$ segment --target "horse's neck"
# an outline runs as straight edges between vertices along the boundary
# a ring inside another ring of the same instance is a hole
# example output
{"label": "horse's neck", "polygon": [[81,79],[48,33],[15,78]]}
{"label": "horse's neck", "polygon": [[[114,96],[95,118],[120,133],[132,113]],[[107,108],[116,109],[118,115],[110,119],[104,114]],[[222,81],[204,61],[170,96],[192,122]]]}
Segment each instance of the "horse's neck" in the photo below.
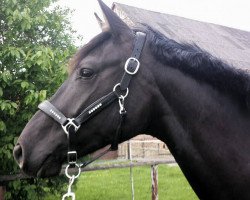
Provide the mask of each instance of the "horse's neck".
{"label": "horse's neck", "polygon": [[[167,144],[191,184],[200,197],[206,199],[230,199],[235,197],[233,195],[241,192],[241,188],[246,186],[242,184],[250,184],[250,169],[248,165],[250,162],[250,156],[249,152],[250,148],[250,120],[249,115],[241,113],[240,109],[236,106],[232,100],[216,91],[208,85],[199,83],[175,69],[167,67],[154,69],[155,79],[158,85],[160,97],[158,118],[152,126],[152,131]],[[246,182],[241,182],[239,188],[233,185],[237,184],[238,176],[245,176],[248,178]],[[228,193],[227,187],[235,187],[234,193]],[[220,194],[220,196],[213,196],[216,194]]]}

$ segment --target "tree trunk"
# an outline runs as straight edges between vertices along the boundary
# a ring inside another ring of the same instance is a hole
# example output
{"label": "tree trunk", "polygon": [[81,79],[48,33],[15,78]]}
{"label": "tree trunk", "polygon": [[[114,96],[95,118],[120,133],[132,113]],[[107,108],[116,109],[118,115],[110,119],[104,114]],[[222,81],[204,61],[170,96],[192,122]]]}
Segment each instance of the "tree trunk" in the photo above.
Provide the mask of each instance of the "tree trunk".
{"label": "tree trunk", "polygon": [[6,189],[5,186],[0,186],[0,200],[4,200],[5,193]]}

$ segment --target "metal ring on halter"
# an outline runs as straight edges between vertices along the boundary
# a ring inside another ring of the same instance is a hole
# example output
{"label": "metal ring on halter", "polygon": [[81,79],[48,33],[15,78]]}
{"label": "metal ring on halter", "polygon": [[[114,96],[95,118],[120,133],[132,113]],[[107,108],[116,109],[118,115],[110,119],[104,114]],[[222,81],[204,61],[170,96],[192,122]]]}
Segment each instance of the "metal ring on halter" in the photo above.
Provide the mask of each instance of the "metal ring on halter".
{"label": "metal ring on halter", "polygon": [[76,119],[74,118],[67,118],[67,122],[64,126],[63,124],[61,125],[65,133],[68,134],[68,132],[67,128],[72,125],[74,127],[75,131],[76,132],[80,127],[80,125],[75,124],[74,120]]}
{"label": "metal ring on halter", "polygon": [[65,167],[65,172],[66,176],[70,179],[74,176],[74,178],[78,178],[81,172],[81,167],[77,164],[74,165],[78,167],[78,174],[76,175],[71,175],[73,176],[69,175],[68,170],[70,165],[67,165],[66,169]]}
{"label": "metal ring on halter", "polygon": [[126,92],[125,95],[123,95],[119,94],[116,90],[117,87],[120,86],[120,83],[119,83],[115,85],[113,89],[113,93],[114,92],[120,97],[118,98],[122,97],[124,99],[128,96],[129,90],[130,89],[126,88]]}

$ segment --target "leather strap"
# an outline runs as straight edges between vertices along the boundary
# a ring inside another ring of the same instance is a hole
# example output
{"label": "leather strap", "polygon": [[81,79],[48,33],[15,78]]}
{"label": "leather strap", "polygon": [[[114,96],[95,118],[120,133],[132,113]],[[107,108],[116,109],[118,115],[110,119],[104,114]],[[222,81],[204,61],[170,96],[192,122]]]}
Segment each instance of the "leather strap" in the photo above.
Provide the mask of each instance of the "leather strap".
{"label": "leather strap", "polygon": [[80,125],[88,120],[92,117],[99,113],[101,111],[115,101],[118,97],[115,92],[114,92],[109,93],[109,94],[102,97],[93,103],[81,112],[75,119],[76,122]]}
{"label": "leather strap", "polygon": [[123,114],[120,114],[119,124],[118,124],[114,138],[111,144],[110,150],[113,151],[119,150],[118,149],[119,141],[121,140],[122,134],[122,125],[125,119],[125,117],[126,113],[121,113]]}
{"label": "leather strap", "polygon": [[[134,44],[134,48],[132,53],[131,58],[127,64],[126,62],[125,69],[126,70],[121,80],[120,85],[120,89],[122,90],[126,90],[128,87],[132,78],[136,73],[139,68],[140,62],[139,64],[139,59],[144,45],[146,37],[146,34],[142,32],[136,32],[136,36]],[[129,72],[131,73],[128,73]]]}
{"label": "leather strap", "polygon": [[[72,121],[75,125],[79,126],[97,114],[109,105],[119,98],[115,92],[112,92],[107,95],[102,97],[93,103],[85,109]],[[66,118],[55,106],[48,101],[47,100],[38,105],[38,108],[51,117],[56,121],[62,125],[66,125],[66,123],[71,119]],[[69,127],[65,127],[66,129]]]}
{"label": "leather strap", "polygon": [[64,114],[59,111],[54,105],[49,102],[50,101],[45,100],[45,101],[39,104],[38,107],[41,110],[51,117],[56,121],[62,125],[66,123],[67,119],[64,115]]}

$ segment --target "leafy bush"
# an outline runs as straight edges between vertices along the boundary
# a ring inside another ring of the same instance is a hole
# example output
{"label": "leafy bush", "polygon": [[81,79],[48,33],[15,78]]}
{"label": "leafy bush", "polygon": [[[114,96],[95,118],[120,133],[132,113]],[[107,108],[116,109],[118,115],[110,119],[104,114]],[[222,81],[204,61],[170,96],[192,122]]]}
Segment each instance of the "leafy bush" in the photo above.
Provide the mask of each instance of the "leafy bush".
{"label": "leafy bush", "polygon": [[[76,50],[74,42],[77,38],[72,36],[74,32],[71,27],[69,17],[72,12],[68,9],[64,9],[54,5],[55,0],[19,0],[0,0],[0,161],[0,174],[12,174],[20,171],[13,159],[12,152],[17,139],[25,125],[37,109],[37,105],[48,97],[55,91],[65,78],[66,74],[65,66],[68,59]],[[43,180],[31,179],[33,180],[22,181],[18,180],[7,184],[7,188],[6,199],[37,199],[38,196],[43,196],[47,193],[62,188],[62,181],[59,179],[49,179]]]}

